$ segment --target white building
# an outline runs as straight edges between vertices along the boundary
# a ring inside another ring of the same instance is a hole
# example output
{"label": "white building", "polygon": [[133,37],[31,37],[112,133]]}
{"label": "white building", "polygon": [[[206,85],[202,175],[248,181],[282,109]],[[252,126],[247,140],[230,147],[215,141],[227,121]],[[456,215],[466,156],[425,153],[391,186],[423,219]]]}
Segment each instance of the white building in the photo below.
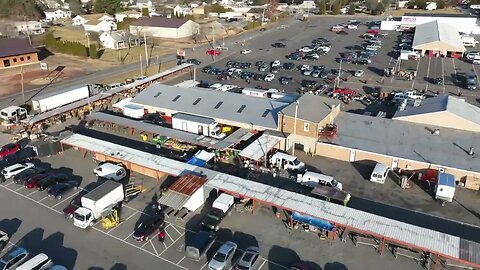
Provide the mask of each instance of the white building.
{"label": "white building", "polygon": [[191,37],[199,32],[199,24],[187,19],[180,19],[160,17],[154,16],[156,17],[142,17],[135,21],[131,23],[130,27],[130,31],[132,34],[141,36],[145,33],[146,35],[154,37],[175,39],[180,38],[186,38]]}
{"label": "white building", "polygon": [[178,16],[182,16],[191,15],[193,14],[192,8],[185,6],[178,5],[173,8],[173,13]]}
{"label": "white building", "polygon": [[41,22],[37,21],[22,21],[18,22],[14,22],[13,25],[15,29],[18,33],[23,34],[37,35],[45,33],[45,29],[42,26]]}
{"label": "white building", "polygon": [[132,10],[128,10],[120,12],[119,12],[115,14],[115,18],[117,22],[123,22],[124,19],[127,18],[137,19],[141,17],[142,17],[142,13],[138,11]]}
{"label": "white building", "polygon": [[111,32],[103,32],[99,37],[99,39],[101,43],[104,48],[112,49],[116,50],[117,49],[127,48],[130,46],[136,46],[140,45],[142,39],[137,36],[130,35],[127,31],[113,31]]}
{"label": "white building", "polygon": [[92,14],[90,15],[81,15],[83,16],[77,15],[73,20],[72,25],[77,26],[83,26],[86,32],[99,32],[112,31],[117,29],[117,26],[113,17],[105,14]]}
{"label": "white building", "polygon": [[57,8],[59,9],[48,9],[44,12],[45,14],[46,20],[53,21],[63,18],[71,18],[72,14],[70,10],[68,10]]}

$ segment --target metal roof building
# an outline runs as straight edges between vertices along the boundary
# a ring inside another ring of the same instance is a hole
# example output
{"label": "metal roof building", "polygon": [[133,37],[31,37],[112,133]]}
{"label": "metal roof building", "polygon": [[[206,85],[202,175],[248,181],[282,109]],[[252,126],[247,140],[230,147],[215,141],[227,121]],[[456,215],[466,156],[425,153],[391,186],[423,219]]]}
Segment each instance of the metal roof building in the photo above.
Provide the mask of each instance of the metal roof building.
{"label": "metal roof building", "polygon": [[162,112],[170,116],[179,113],[184,113],[211,118],[220,123],[251,129],[260,129],[258,130],[272,129],[276,130],[278,126],[277,119],[278,112],[288,105],[271,99],[255,97],[227,92],[222,92],[197,87],[183,88],[161,84],[152,84],[134,98],[131,102],[145,107],[150,112]]}
{"label": "metal roof building", "polygon": [[342,112],[335,120],[338,127],[337,135],[328,143],[334,145],[395,157],[431,164],[447,168],[452,168],[475,172],[480,172],[478,159],[468,154],[468,150],[472,147],[475,149],[480,149],[480,133],[478,133],[449,128],[441,128],[439,136],[432,135],[432,131],[437,127],[426,123],[422,124],[410,123],[403,121],[382,118],[372,117],[350,113]]}
{"label": "metal roof building", "polygon": [[432,52],[439,53],[445,55],[450,52],[456,53],[460,52],[462,53],[466,51],[459,34],[456,28],[447,23],[435,20],[427,23],[421,24],[416,26],[415,31],[412,47],[414,50],[418,50],[424,53]]}

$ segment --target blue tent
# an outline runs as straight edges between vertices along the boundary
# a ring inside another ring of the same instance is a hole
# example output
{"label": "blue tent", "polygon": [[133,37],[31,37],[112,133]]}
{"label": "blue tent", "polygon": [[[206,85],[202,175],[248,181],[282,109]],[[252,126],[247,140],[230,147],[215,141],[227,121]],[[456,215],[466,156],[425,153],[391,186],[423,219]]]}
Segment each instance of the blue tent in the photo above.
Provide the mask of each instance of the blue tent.
{"label": "blue tent", "polygon": [[325,230],[329,231],[333,231],[334,227],[334,225],[326,221],[319,219],[314,218],[306,215],[303,215],[297,212],[293,212],[292,217],[293,220],[319,228]]}

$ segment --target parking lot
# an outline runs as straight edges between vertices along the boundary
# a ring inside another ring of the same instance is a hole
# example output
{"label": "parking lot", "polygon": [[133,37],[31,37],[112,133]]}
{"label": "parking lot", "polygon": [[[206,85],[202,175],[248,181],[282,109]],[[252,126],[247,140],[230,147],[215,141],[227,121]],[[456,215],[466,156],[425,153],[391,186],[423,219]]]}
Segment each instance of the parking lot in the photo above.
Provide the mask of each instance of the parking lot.
{"label": "parking lot", "polygon": [[[158,191],[160,183],[143,176],[134,174],[131,179],[144,186],[146,191],[122,207],[120,226],[105,231],[98,222],[93,228],[85,230],[75,227],[72,220],[64,218],[62,210],[78,192],[73,190],[61,200],[48,199],[43,192],[27,189],[8,180],[0,189],[0,201],[3,205],[0,228],[12,235],[11,244],[22,246],[33,252],[45,252],[57,263],[65,265],[70,269],[143,269],[161,265],[162,269],[206,269],[207,261],[223,241],[234,240],[242,250],[251,245],[259,245],[263,257],[258,269],[267,269],[280,270],[293,263],[306,260],[313,269],[341,270],[346,269],[372,269],[379,266],[383,268],[400,269],[415,267],[415,262],[403,258],[395,259],[389,252],[380,257],[372,248],[362,246],[355,248],[351,242],[343,243],[338,241],[320,240],[316,233],[286,229],[282,219],[275,218],[272,211],[267,207],[260,207],[254,215],[234,210],[223,222],[215,243],[201,262],[193,262],[185,258],[184,251],[185,243],[193,233],[199,229],[199,222],[205,212],[204,210],[190,214],[185,220],[179,220],[172,216],[167,217],[166,236],[165,243],[160,243],[154,233],[146,242],[137,242],[132,238],[133,228],[144,216],[152,213],[152,199]],[[91,173],[96,164],[89,155],[84,159],[80,152],[70,149],[60,155],[42,158],[36,164],[54,172],[62,172],[82,182],[81,187],[91,189],[96,181]],[[237,252],[233,260],[238,259],[241,253]]]}
{"label": "parking lot", "polygon": [[[291,70],[279,70],[272,82],[251,79],[248,83],[245,79],[235,78],[225,81],[218,80],[216,75],[205,74],[200,71],[202,67],[209,65],[223,69],[227,69],[226,65],[227,61],[249,62],[252,66],[244,70],[266,75],[269,71],[259,72],[255,65],[256,61],[264,61],[268,64],[275,60],[280,60],[282,64],[286,62],[291,62],[298,66],[305,64],[312,65],[323,65],[328,69],[340,69],[340,64],[338,60],[342,53],[359,48],[363,41],[362,35],[368,30],[367,26],[359,24],[358,29],[347,29],[348,35],[339,35],[329,31],[331,26],[340,23],[345,23],[349,20],[345,18],[321,18],[313,16],[309,22],[301,22],[297,21],[284,27],[274,27],[250,39],[239,40],[228,46],[228,51],[222,51],[221,55],[216,57],[206,56],[204,51],[187,52],[186,58],[198,58],[203,62],[196,71],[196,81],[207,80],[210,84],[217,83],[235,85],[241,87],[259,87],[295,93],[300,91],[302,80],[313,80],[317,82],[317,88],[326,84],[323,79],[302,75],[297,69]],[[479,67],[475,66],[463,59],[423,57],[416,61],[412,60],[402,60],[398,66],[401,71],[416,70],[417,74],[414,80],[406,80],[395,77],[384,77],[384,71],[386,67],[395,66],[397,55],[392,53],[398,42],[401,32],[388,31],[388,36],[381,38],[382,46],[372,58],[372,63],[367,65],[357,65],[350,63],[342,63],[341,69],[344,75],[360,69],[365,73],[360,77],[351,77],[346,80],[339,80],[339,87],[349,87],[361,94],[371,93],[376,86],[385,91],[425,90],[427,95],[442,94],[462,95],[470,103],[480,105],[479,92],[465,89],[460,80],[461,75],[471,72],[478,74]],[[311,45],[312,38],[326,38],[332,46],[330,52],[315,61],[302,60],[298,61],[285,59],[287,55],[305,46]],[[377,104],[366,104],[356,101],[344,105],[345,110],[353,111],[366,109],[368,111],[384,110],[389,108],[378,108]],[[287,85],[281,85],[278,79],[283,76],[291,76],[294,80]],[[275,48],[270,45],[277,42],[284,43],[286,48]],[[192,78],[188,74],[171,82],[173,83]],[[435,84],[434,79],[439,77],[443,78],[443,84]],[[253,52],[245,54],[239,52],[247,48]],[[479,50],[470,47],[468,51]],[[360,22],[367,22],[364,17]]]}

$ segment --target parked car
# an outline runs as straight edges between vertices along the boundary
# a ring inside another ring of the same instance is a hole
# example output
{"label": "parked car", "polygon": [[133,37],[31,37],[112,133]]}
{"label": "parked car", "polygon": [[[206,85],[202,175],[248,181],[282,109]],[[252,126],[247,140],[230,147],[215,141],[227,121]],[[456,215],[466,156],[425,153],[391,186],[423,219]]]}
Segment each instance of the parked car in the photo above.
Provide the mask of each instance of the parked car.
{"label": "parked car", "polygon": [[149,236],[157,230],[163,225],[164,221],[163,217],[157,214],[150,216],[145,220],[141,222],[136,226],[134,230],[133,237],[136,241],[147,241]]}
{"label": "parked car", "polygon": [[196,65],[200,65],[202,62],[200,60],[194,59],[187,59],[186,62],[192,64]]}
{"label": "parked car", "polygon": [[72,199],[68,205],[68,206],[63,209],[63,214],[64,212],[65,217],[69,218],[73,218],[74,213],[77,209],[81,207],[81,197],[87,193],[86,191],[82,191]]}
{"label": "parked car", "polygon": [[42,191],[43,191],[57,184],[65,182],[68,178],[66,175],[62,174],[52,174],[47,177],[37,182],[36,187],[37,190]]}
{"label": "parked car", "polygon": [[58,183],[50,187],[48,191],[48,197],[58,199],[58,200],[62,199],[63,194],[64,194],[73,188],[74,190],[78,189],[78,182],[76,181],[71,180],[62,183]]}
{"label": "parked car", "polygon": [[235,266],[235,270],[252,270],[257,269],[258,265],[260,262],[260,250],[259,248],[254,246],[249,246],[244,252],[241,257],[238,261],[237,265]]}
{"label": "parked car", "polygon": [[27,169],[35,167],[34,164],[30,163],[19,163],[7,167],[2,170],[2,174],[6,180],[7,179],[8,179]]}
{"label": "parked car", "polygon": [[240,52],[240,53],[246,55],[244,54],[248,54],[252,52],[252,50],[250,49],[245,49]]}
{"label": "parked car", "polygon": [[31,257],[31,255],[26,249],[19,247],[17,247],[10,252],[6,254],[1,258],[0,259],[0,270],[11,270],[15,269],[26,261]]}
{"label": "parked car", "polygon": [[230,262],[237,248],[237,244],[234,243],[230,241],[227,241],[221,246],[220,247],[214,255],[213,257],[208,264],[208,269],[211,270],[223,270],[226,266],[228,262]]}
{"label": "parked car", "polygon": [[30,178],[36,175],[44,173],[46,171],[42,168],[34,167],[35,168],[30,168],[21,172],[14,176],[13,181],[14,183],[19,184],[23,184]]}
{"label": "parked car", "polygon": [[0,148],[0,159],[2,159],[8,155],[9,155],[13,154],[19,150],[20,150],[21,146],[19,144],[15,143],[10,143],[5,145]]}

